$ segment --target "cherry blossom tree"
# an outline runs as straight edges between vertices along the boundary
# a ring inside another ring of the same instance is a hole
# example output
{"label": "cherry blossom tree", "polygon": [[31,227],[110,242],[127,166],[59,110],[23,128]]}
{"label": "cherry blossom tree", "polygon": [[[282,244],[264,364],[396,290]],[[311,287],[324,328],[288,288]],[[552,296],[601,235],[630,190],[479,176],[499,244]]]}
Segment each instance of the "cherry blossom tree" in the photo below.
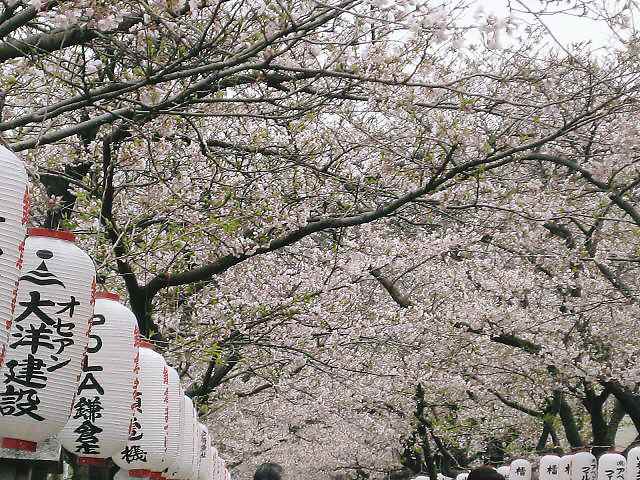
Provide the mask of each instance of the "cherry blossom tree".
{"label": "cherry blossom tree", "polygon": [[[542,2],[536,11],[519,1],[512,5],[514,17],[499,18],[464,2],[398,1],[232,0],[45,1],[4,1],[0,21],[3,104],[0,128],[8,145],[25,157],[34,185],[33,217],[37,224],[73,229],[96,261],[103,286],[125,294],[145,336],[152,337],[181,374],[229,463],[245,474],[264,459],[277,459],[294,477],[325,478],[329,473],[377,478],[405,467],[426,473],[453,472],[484,456],[497,462],[515,454],[557,446],[609,445],[624,413],[640,428],[637,349],[638,181],[638,44],[631,21],[636,5]],[[559,10],[594,18],[618,36],[608,52],[592,53],[587,45],[552,47],[543,19]],[[515,19],[526,13],[532,24]]]}

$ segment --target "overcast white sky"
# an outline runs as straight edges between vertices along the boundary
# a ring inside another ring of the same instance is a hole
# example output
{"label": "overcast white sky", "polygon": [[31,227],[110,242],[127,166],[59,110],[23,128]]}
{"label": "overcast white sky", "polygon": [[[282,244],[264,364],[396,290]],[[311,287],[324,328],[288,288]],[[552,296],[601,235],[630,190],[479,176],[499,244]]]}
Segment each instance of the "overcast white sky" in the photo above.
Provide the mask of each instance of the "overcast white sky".
{"label": "overcast white sky", "polygon": [[[599,22],[584,18],[576,18],[574,16],[563,14],[542,17],[555,38],[566,46],[570,43],[591,40],[594,48],[599,48],[605,46],[609,46],[616,42],[615,37],[609,29]],[[509,14],[508,5],[508,0],[476,0],[476,5],[483,8],[486,13],[493,13],[499,17],[504,17]],[[529,23],[536,23],[536,18],[532,15],[526,15],[520,14],[514,16]],[[534,10],[540,6],[540,0],[524,0],[524,2],[530,9]],[[523,9],[514,1],[511,3],[520,10]]]}

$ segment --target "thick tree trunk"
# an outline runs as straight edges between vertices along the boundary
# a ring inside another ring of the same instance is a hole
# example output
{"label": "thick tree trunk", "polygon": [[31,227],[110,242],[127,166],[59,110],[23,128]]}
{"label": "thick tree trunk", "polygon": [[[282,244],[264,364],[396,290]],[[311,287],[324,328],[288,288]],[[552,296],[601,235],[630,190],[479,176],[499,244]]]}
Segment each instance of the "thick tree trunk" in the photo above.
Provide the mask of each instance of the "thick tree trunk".
{"label": "thick tree trunk", "polygon": [[428,474],[431,480],[437,480],[437,471],[430,443],[427,434],[423,438],[423,450],[425,462],[427,469]]}
{"label": "thick tree trunk", "polygon": [[565,432],[566,437],[571,447],[574,448],[582,447],[584,444],[579,432],[571,407],[565,399],[561,391],[555,391],[554,395],[559,403],[559,413]]}
{"label": "thick tree trunk", "polygon": [[421,447],[422,447],[423,458],[427,472],[431,480],[437,480],[437,471],[429,439],[429,433],[427,427],[427,423],[425,420],[425,407],[426,407],[424,395],[424,391],[421,384],[418,384],[416,388],[415,400],[416,402],[416,412],[415,416],[418,421],[417,432]]}
{"label": "thick tree trunk", "polygon": [[495,465],[502,464],[505,462],[507,454],[505,448],[505,438],[492,438],[487,441],[487,447],[486,454],[488,458],[488,463]]}
{"label": "thick tree trunk", "polygon": [[537,452],[541,452],[545,450],[548,438],[551,432],[551,427],[548,422],[544,422],[543,425],[543,430],[539,439],[536,446],[536,450]]}
{"label": "thick tree trunk", "polygon": [[608,435],[609,427],[605,419],[603,408],[605,402],[609,395],[609,391],[605,386],[605,390],[600,395],[596,395],[591,385],[585,382],[585,397],[583,404],[589,414],[592,432],[592,445],[594,446],[592,453],[598,457],[609,449],[612,445],[608,443]]}
{"label": "thick tree trunk", "polygon": [[554,427],[552,425],[551,428],[550,433],[552,440],[554,448],[555,447],[560,447],[561,445],[561,443],[556,431]]}
{"label": "thick tree trunk", "polygon": [[632,420],[637,431],[640,432],[640,396],[615,381],[611,381],[607,382],[603,382],[603,386],[609,389],[611,392],[621,404],[626,412]]}
{"label": "thick tree trunk", "polygon": [[622,404],[616,399],[612,413],[607,426],[608,430],[607,435],[607,444],[614,445],[615,441],[615,437],[619,427],[619,425],[626,413]]}

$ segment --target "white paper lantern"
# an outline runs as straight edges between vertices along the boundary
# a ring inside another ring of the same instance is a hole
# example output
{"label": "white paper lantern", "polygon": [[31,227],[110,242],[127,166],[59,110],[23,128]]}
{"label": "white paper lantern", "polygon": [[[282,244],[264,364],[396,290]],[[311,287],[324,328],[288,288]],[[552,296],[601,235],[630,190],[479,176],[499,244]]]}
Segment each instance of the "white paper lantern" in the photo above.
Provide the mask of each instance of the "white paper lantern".
{"label": "white paper lantern", "polygon": [[571,480],[571,475],[573,455],[565,455],[560,458],[559,467],[558,480]]}
{"label": "white paper lantern", "polygon": [[168,386],[166,404],[168,408],[166,412],[168,416],[166,420],[167,426],[167,444],[166,453],[163,460],[162,467],[162,472],[171,472],[179,460],[180,451],[180,447],[182,443],[183,413],[183,399],[184,393],[180,381],[179,375],[174,368],[168,367]]}
{"label": "white paper lantern", "polygon": [[578,452],[573,455],[571,471],[571,480],[596,480],[597,470],[597,462],[595,456],[588,452]]}
{"label": "white paper lantern", "polygon": [[130,423],[128,440],[123,450],[112,457],[115,464],[128,472],[130,477],[148,477],[153,473],[161,470],[165,452],[166,441],[164,392],[165,372],[166,363],[161,355],[153,351],[146,342],[141,342],[137,357],[138,366],[134,370],[134,393],[133,416]]}
{"label": "white paper lantern", "polygon": [[210,439],[208,428],[202,424],[198,424],[200,436],[199,451],[198,480],[210,480],[213,472],[213,465],[212,463],[213,459],[211,437]]}
{"label": "white paper lantern", "polygon": [[196,413],[191,399],[187,396],[183,396],[183,417],[182,440],[179,450],[179,460],[172,470],[165,475],[171,479],[195,479],[197,464],[195,463],[196,459],[197,422]]}
{"label": "white paper lantern", "polygon": [[0,366],[2,365],[9,337],[17,288],[18,278],[23,260],[24,243],[26,235],[26,227],[29,217],[28,177],[23,162],[4,146],[0,146]]}
{"label": "white paper lantern", "polygon": [[74,237],[71,233],[31,228],[25,244],[23,269],[19,281],[14,319],[11,326],[5,361],[0,371],[2,382],[0,389],[0,434],[3,438],[2,447],[34,450],[37,443],[58,432],[64,427],[70,412],[82,368],[82,362],[87,345],[95,293],[95,268],[92,260],[73,243]]}
{"label": "white paper lantern", "polygon": [[558,480],[559,476],[560,466],[560,457],[555,455],[546,455],[541,458],[539,464],[539,480]]}
{"label": "white paper lantern", "polygon": [[624,456],[616,453],[605,453],[598,460],[597,480],[625,480],[627,462]]}
{"label": "white paper lantern", "polygon": [[497,468],[497,472],[505,478],[505,480],[509,480],[510,466],[501,466]]}
{"label": "white paper lantern", "polygon": [[224,480],[224,477],[226,469],[226,464],[223,458],[219,457],[216,463],[215,473],[214,478],[217,480]]}
{"label": "white paper lantern", "polygon": [[80,382],[70,417],[64,429],[58,436],[62,444],[68,451],[77,455],[79,464],[99,465],[104,464],[107,459],[121,451],[127,443],[129,423],[131,418],[131,409],[130,405],[133,391],[133,373],[138,331],[136,317],[129,309],[119,303],[118,295],[103,292],[97,294],[91,328],[89,344]]}
{"label": "white paper lantern", "polygon": [[524,459],[516,459],[511,463],[509,476],[510,480],[531,480],[532,467],[530,462]]}
{"label": "white paper lantern", "polygon": [[625,480],[640,480],[640,447],[635,447],[630,449],[627,455],[627,464],[626,471]]}

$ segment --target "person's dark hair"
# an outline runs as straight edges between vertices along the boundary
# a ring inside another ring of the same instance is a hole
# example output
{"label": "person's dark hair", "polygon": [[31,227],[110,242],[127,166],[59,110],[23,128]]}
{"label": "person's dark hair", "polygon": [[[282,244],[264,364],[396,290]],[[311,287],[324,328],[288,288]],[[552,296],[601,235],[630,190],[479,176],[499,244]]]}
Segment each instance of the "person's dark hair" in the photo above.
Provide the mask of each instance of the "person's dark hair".
{"label": "person's dark hair", "polygon": [[282,480],[283,469],[280,465],[273,463],[265,463],[258,466],[254,475],[254,480]]}
{"label": "person's dark hair", "polygon": [[479,467],[472,470],[469,474],[467,480],[505,480],[504,476],[499,473],[492,466],[484,465]]}

